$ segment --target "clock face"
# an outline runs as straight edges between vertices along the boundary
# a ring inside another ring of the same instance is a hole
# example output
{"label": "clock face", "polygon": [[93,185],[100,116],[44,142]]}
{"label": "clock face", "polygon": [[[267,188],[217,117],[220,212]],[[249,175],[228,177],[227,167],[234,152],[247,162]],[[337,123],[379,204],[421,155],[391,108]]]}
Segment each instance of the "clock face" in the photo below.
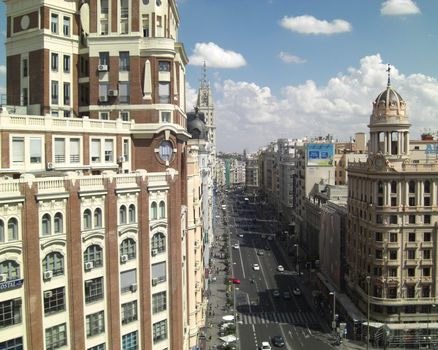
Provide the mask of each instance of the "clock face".
{"label": "clock face", "polygon": [[159,150],[159,156],[162,161],[167,161],[167,162],[171,160],[173,153],[173,146],[171,142],[169,141],[163,141],[160,143]]}

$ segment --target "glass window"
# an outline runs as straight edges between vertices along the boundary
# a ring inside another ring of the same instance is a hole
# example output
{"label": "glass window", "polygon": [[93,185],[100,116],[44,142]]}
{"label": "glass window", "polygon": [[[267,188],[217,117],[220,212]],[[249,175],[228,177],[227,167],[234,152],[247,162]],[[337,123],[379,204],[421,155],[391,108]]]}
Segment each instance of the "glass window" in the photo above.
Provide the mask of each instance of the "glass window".
{"label": "glass window", "polygon": [[70,83],[66,82],[64,84],[63,82],[64,94],[64,105],[70,105]]}
{"label": "glass window", "polygon": [[171,160],[173,153],[173,147],[171,142],[164,140],[166,141],[162,141],[159,146],[159,155],[161,160],[167,162]]}
{"label": "glass window", "polygon": [[8,222],[8,241],[11,241],[18,240],[18,220],[15,218],[11,218]]}
{"label": "glass window", "polygon": [[134,204],[131,204],[129,207],[129,222],[131,223],[135,223],[136,221],[136,209]]}
{"label": "glass window", "polygon": [[5,232],[5,225],[3,220],[0,220],[0,242],[4,242],[6,241]]}
{"label": "glass window", "polygon": [[427,249],[425,250],[423,250],[423,259],[427,260],[431,259],[431,250]]}
{"label": "glass window", "polygon": [[159,71],[166,72],[170,72],[170,62],[168,61],[159,61]]}
{"label": "glass window", "polygon": [[161,122],[164,123],[170,123],[171,121],[171,112],[161,112]]}
{"label": "glass window", "polygon": [[109,68],[109,52],[99,52],[99,65],[107,65]]}
{"label": "glass window", "polygon": [[112,139],[105,139],[105,162],[113,162],[114,160],[114,143]]}
{"label": "glass window", "polygon": [[130,69],[130,56],[129,52],[120,52],[119,55],[119,71],[129,71]]}
{"label": "glass window", "polygon": [[153,294],[153,298],[152,302],[153,306],[153,314],[160,313],[158,312],[165,311],[167,308],[167,295],[166,291],[162,291],[164,292],[161,292]]}
{"label": "glass window", "polygon": [[103,277],[98,277],[98,278],[87,280],[85,282],[85,301],[86,303],[90,303],[101,300],[103,299],[104,295]]}
{"label": "glass window", "polygon": [[124,161],[129,161],[130,157],[129,158],[130,151],[129,153],[130,146],[129,139],[124,139],[123,142],[123,151]]}
{"label": "glass window", "polygon": [[64,163],[65,161],[65,139],[63,138],[55,138],[54,158],[56,164],[57,163]]}
{"label": "glass window", "polygon": [[42,218],[42,235],[50,235],[51,233],[51,218],[49,214],[44,214]]}
{"label": "glass window", "polygon": [[105,328],[104,311],[100,311],[86,316],[86,325],[87,337],[90,337],[104,332]]}
{"label": "glass window", "polygon": [[5,350],[23,350],[23,341],[22,337],[18,337],[10,340],[0,342],[0,349]]}
{"label": "glass window", "polygon": [[127,34],[129,30],[129,0],[120,0],[120,33],[123,34]]}
{"label": "glass window", "polygon": [[99,163],[101,158],[101,141],[98,139],[92,139],[91,144],[91,161],[94,163]]}
{"label": "glass window", "polygon": [[156,250],[156,253],[160,253],[165,252],[166,248],[166,238],[164,234],[160,232],[155,234],[154,234],[151,241],[151,248],[152,250]]}
{"label": "glass window", "polygon": [[51,32],[55,34],[59,33],[58,32],[58,15],[52,13],[51,16]]}
{"label": "glass window", "polygon": [[67,345],[67,334],[66,323],[65,323],[52,327],[46,329],[45,333],[46,345],[46,349],[57,349]]}
{"label": "glass window", "polygon": [[104,343],[97,345],[87,349],[88,350],[105,350],[105,343]]}
{"label": "glass window", "polygon": [[122,336],[122,350],[138,350],[138,344],[139,346],[138,339],[138,333],[139,332],[135,331],[128,334]]}
{"label": "glass window", "polygon": [[[16,298],[18,299],[13,299],[5,301],[0,302],[0,329],[9,326],[13,325],[20,324],[22,320],[21,315],[22,306],[22,302],[21,298]],[[0,349],[3,349],[0,342]]]}
{"label": "glass window", "polygon": [[129,82],[119,82],[119,102],[122,103],[129,103],[130,99]]}
{"label": "glass window", "polygon": [[164,320],[153,324],[153,340],[154,344],[160,341],[167,339],[167,320]]}
{"label": "glass window", "polygon": [[119,211],[119,220],[120,224],[126,224],[127,220],[127,210],[125,205],[121,205]]}
{"label": "glass window", "polygon": [[77,138],[71,138],[70,141],[70,162],[73,163],[79,163],[80,161],[80,140]]}
{"label": "glass window", "polygon": [[410,182],[409,180],[408,187],[409,189],[409,193],[415,193],[415,182],[411,180]]}
{"label": "glass window", "polygon": [[70,17],[64,16],[63,21],[63,32],[64,36],[70,36]]}
{"label": "glass window", "polygon": [[93,267],[101,267],[103,264],[103,251],[101,247],[95,244],[90,246],[85,250],[84,255],[84,263],[91,262],[93,263]]}
{"label": "glass window", "polygon": [[130,113],[127,111],[121,111],[119,115],[119,118],[123,121],[129,121],[130,119]]}
{"label": "glass window", "polygon": [[97,228],[101,228],[102,226],[102,210],[100,208],[96,208],[94,211],[94,227]]}
{"label": "glass window", "polygon": [[159,82],[159,103],[170,103],[170,82]]}
{"label": "glass window", "polygon": [[42,264],[43,272],[50,271],[52,271],[52,275],[55,277],[56,276],[64,275],[64,258],[62,254],[58,252],[53,252],[48,254],[47,254],[45,258],[43,259]]}
{"label": "glass window", "polygon": [[24,163],[24,155],[25,151],[24,150],[24,137],[13,137],[12,140],[12,159],[13,163]]}
{"label": "glass window", "polygon": [[0,263],[0,274],[5,275],[6,275],[6,281],[20,279],[20,266],[16,261],[12,260],[7,260]]}
{"label": "glass window", "polygon": [[120,256],[127,256],[128,260],[135,259],[136,257],[136,243],[132,238],[128,238],[124,240],[123,240],[120,246]]}
{"label": "glass window", "polygon": [[132,302],[125,303],[121,305],[121,311],[122,325],[127,324],[136,321],[138,317],[137,314],[137,301],[130,301]]}
{"label": "glass window", "polygon": [[132,268],[132,270],[125,271],[120,273],[120,282],[121,292],[123,293],[132,290],[132,286],[137,284],[136,274],[136,270]]}
{"label": "glass window", "polygon": [[42,142],[41,138],[37,137],[31,137],[30,140],[30,163],[33,164],[40,164],[42,161]]}
{"label": "glass window", "polygon": [[422,239],[426,242],[430,242],[431,240],[431,232],[424,232],[423,236],[424,238]]}
{"label": "glass window", "polygon": [[152,279],[157,283],[165,282],[166,280],[166,262],[161,262],[152,265]]}
{"label": "glass window", "polygon": [[70,56],[68,55],[64,55],[63,58],[63,70],[65,73],[69,73],[70,71]]}
{"label": "glass window", "polygon": [[23,59],[22,62],[22,73],[23,77],[27,77],[28,75],[28,61],[27,59]]}
{"label": "glass window", "polygon": [[156,202],[152,202],[151,207],[151,219],[157,219],[158,215],[157,217],[157,204]]}
{"label": "glass window", "polygon": [[48,315],[54,313],[60,312],[65,310],[65,291],[64,287],[59,287],[61,288],[57,288],[43,292],[44,300],[44,311],[45,315]]}
{"label": "glass window", "polygon": [[427,179],[424,183],[424,193],[430,193],[430,183]]}
{"label": "glass window", "polygon": [[58,69],[58,54],[56,53],[52,53],[51,56],[51,69],[55,71],[59,70]]}
{"label": "glass window", "polygon": [[84,230],[88,230],[92,228],[91,219],[91,211],[90,209],[86,209],[83,214],[83,228]]}
{"label": "glass window", "polygon": [[159,206],[159,215],[160,219],[162,219],[166,217],[165,213],[166,215],[165,205],[164,201],[160,201]]}
{"label": "glass window", "polygon": [[100,4],[101,14],[108,14],[108,8],[109,10],[108,4],[108,0],[100,0]]}
{"label": "glass window", "polygon": [[51,103],[54,104],[58,104],[58,81],[52,80],[51,83]]}

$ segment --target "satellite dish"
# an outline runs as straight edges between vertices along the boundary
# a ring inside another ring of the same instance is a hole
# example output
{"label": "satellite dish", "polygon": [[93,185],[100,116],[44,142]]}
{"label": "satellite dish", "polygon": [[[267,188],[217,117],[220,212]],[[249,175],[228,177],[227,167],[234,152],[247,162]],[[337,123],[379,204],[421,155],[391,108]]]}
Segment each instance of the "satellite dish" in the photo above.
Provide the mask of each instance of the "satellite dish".
{"label": "satellite dish", "polygon": [[88,35],[89,33],[89,29],[90,17],[89,12],[90,14],[88,3],[83,3],[80,9],[80,17],[82,29],[84,33]]}

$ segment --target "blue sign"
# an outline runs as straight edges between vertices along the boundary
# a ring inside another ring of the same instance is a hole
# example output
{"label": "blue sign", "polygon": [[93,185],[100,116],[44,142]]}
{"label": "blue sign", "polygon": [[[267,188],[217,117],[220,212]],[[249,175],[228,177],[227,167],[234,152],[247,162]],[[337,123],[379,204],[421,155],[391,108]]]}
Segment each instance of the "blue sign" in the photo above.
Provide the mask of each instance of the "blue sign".
{"label": "blue sign", "polygon": [[333,166],[334,146],[333,144],[325,143],[319,144],[307,144],[307,166]]}
{"label": "blue sign", "polygon": [[23,285],[23,279],[16,279],[18,280],[5,281],[7,282],[0,283],[0,291],[3,291],[20,287]]}
{"label": "blue sign", "polygon": [[436,144],[427,144],[426,147],[425,154],[438,154],[438,145]]}

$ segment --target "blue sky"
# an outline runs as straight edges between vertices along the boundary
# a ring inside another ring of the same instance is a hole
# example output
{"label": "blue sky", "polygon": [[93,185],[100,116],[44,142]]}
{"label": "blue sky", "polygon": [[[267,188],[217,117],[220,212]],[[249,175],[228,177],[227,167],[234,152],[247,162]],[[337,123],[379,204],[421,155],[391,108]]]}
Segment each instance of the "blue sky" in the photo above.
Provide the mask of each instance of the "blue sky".
{"label": "blue sky", "polygon": [[[366,132],[373,100],[386,85],[386,64],[392,64],[392,85],[406,100],[412,125],[411,134],[414,139],[425,129],[437,132],[438,108],[438,26],[436,20],[438,1],[433,0],[193,0],[179,0],[180,26],[179,41],[183,42],[190,61],[187,67],[187,107],[191,110],[202,72],[202,61],[207,61],[208,75],[214,94],[218,149],[222,151],[254,151],[279,137],[298,138],[332,134],[336,139],[347,140],[357,131]],[[5,58],[4,47],[0,48],[0,91],[4,88]],[[3,39],[5,20],[0,20]],[[2,2],[0,17],[4,19],[4,6]]]}

